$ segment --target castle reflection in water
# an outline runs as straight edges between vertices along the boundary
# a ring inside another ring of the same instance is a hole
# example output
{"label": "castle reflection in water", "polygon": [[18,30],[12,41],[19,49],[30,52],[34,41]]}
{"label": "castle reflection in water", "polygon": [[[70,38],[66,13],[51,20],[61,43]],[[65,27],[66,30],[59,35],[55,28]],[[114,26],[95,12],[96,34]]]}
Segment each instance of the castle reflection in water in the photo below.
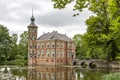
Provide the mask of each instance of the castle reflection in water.
{"label": "castle reflection in water", "polygon": [[28,70],[28,80],[75,80],[75,74],[74,70],[70,67],[65,67],[51,66],[41,66],[37,67],[29,67]]}

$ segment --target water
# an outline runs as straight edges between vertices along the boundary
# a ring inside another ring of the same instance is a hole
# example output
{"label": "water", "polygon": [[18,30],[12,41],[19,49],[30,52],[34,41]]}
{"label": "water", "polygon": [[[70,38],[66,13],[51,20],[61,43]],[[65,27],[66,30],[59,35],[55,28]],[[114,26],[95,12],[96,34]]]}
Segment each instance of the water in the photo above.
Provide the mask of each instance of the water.
{"label": "water", "polygon": [[85,69],[81,68],[69,67],[51,66],[47,66],[31,67],[33,66],[29,67],[25,67],[11,66],[0,66],[0,80],[101,80],[101,76],[104,76],[102,75],[107,74],[115,71],[117,70],[109,70],[103,69],[105,70],[99,69]]}

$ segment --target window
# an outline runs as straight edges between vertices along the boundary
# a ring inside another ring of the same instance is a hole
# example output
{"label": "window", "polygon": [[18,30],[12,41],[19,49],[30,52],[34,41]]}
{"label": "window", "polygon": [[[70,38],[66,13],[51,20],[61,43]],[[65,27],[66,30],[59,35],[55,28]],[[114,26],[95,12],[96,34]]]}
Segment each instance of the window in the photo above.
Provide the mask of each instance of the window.
{"label": "window", "polygon": [[48,49],[46,52],[46,56],[49,57],[50,57],[50,51]]}
{"label": "window", "polygon": [[44,43],[42,43],[41,46],[41,48],[44,48]]}
{"label": "window", "polygon": [[40,48],[40,45],[38,45],[38,48]]}
{"label": "window", "polygon": [[39,59],[40,55],[40,50],[38,50],[37,52],[37,56]]}
{"label": "window", "polygon": [[60,44],[58,41],[57,46],[58,49],[60,45]]}
{"label": "window", "polygon": [[50,45],[49,41],[46,46],[47,48],[51,47],[48,45]]}
{"label": "window", "polygon": [[32,47],[36,49],[36,45],[32,45],[34,46]]}
{"label": "window", "polygon": [[67,57],[68,57],[72,56],[70,54],[72,53],[68,52]]}
{"label": "window", "polygon": [[54,58],[55,56],[55,51],[53,49],[51,53],[52,54],[51,57]]}
{"label": "window", "polygon": [[64,78],[64,73],[63,71],[61,75],[62,79],[63,80]]}
{"label": "window", "polygon": [[32,40],[36,40],[36,36],[34,34]]}
{"label": "window", "polygon": [[63,44],[62,42],[61,47],[64,48],[64,43]]}
{"label": "window", "polygon": [[40,44],[37,44],[37,48],[40,48]]}
{"label": "window", "polygon": [[59,62],[59,60],[56,61]]}
{"label": "window", "polygon": [[29,54],[30,58],[33,58],[33,55],[31,54]]}
{"label": "window", "polygon": [[52,48],[54,48],[54,44],[52,44]]}
{"label": "window", "polygon": [[36,58],[36,53],[35,55],[33,50],[32,53],[29,54],[29,57],[34,58]]}
{"label": "window", "polygon": [[69,47],[67,48],[71,48],[71,44],[69,42],[67,46]]}
{"label": "window", "polygon": [[47,48],[49,48],[49,45],[47,45]]}
{"label": "window", "polygon": [[57,73],[57,80],[60,80],[60,73]]}
{"label": "window", "polygon": [[58,49],[57,54],[58,59],[60,56],[60,51]]}
{"label": "window", "polygon": [[54,60],[51,61],[54,62]]}
{"label": "window", "polygon": [[55,46],[54,42],[52,42],[51,45],[52,48],[56,47]]}
{"label": "window", "polygon": [[55,73],[51,73],[51,76],[52,80],[55,80]]}
{"label": "window", "polygon": [[61,51],[61,56],[64,57],[64,51]]}
{"label": "window", "polygon": [[41,52],[42,55],[40,56],[44,57],[44,51],[41,51]]}
{"label": "window", "polygon": [[53,59],[55,56],[54,52],[52,55]]}
{"label": "window", "polygon": [[72,48],[75,49],[74,43],[72,43]]}
{"label": "window", "polygon": [[49,80],[50,76],[49,77],[49,73],[46,73],[46,80]]}

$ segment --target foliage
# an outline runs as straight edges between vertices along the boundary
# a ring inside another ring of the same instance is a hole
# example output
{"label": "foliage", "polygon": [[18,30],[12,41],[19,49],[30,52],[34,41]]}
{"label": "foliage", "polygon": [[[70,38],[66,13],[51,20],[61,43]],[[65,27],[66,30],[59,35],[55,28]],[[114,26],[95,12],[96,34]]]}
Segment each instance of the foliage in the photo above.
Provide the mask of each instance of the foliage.
{"label": "foliage", "polygon": [[27,31],[24,31],[20,36],[19,49],[19,54],[23,56],[24,56],[25,59],[27,59],[28,49],[28,35]]}
{"label": "foliage", "polygon": [[[23,60],[27,60],[27,55],[28,49],[27,51],[28,47],[27,49],[28,46],[27,39],[27,31],[26,31],[20,35],[20,41],[18,44],[18,35],[16,34],[12,34],[10,37],[9,30],[7,28],[2,25],[0,25],[0,37],[1,35],[0,40],[0,64],[28,64],[23,62],[25,61]],[[23,63],[21,61],[22,59]],[[3,63],[4,62],[6,63]]]}
{"label": "foliage", "polygon": [[[84,35],[84,39],[88,47],[92,49],[89,50],[89,54],[92,55],[94,54],[94,51],[99,50],[101,51],[100,54],[103,57],[107,56],[106,57],[106,58],[108,61],[112,61],[116,59],[116,57],[120,55],[120,40],[119,42],[120,36],[120,0],[52,0],[54,3],[54,7],[60,9],[65,8],[66,5],[72,2],[73,2],[77,3],[73,6],[73,10],[81,11],[85,8],[87,8],[94,13],[94,15],[90,17],[90,18],[86,20],[86,25],[88,26],[87,31]],[[79,15],[79,13],[78,13],[73,16]],[[93,49],[95,48],[96,50]],[[105,56],[103,56],[104,54]]]}
{"label": "foliage", "polygon": [[74,34],[73,41],[75,42],[76,46],[76,56],[78,59],[91,58],[100,59],[104,59],[105,55],[105,53],[104,55],[101,47],[94,46],[92,45],[88,45],[87,40],[89,39],[86,39],[86,35],[84,34],[85,35],[77,34],[75,36]]}
{"label": "foliage", "polygon": [[9,60],[15,60],[15,58],[19,51],[17,42],[18,40],[18,35],[16,34],[12,34],[11,39],[13,43],[11,47],[12,48],[11,51],[10,55],[8,59]]}
{"label": "foliage", "polygon": [[23,60],[25,58],[21,55],[16,55],[16,61],[18,59],[19,60]]}
{"label": "foliage", "polygon": [[102,80],[120,80],[120,75],[119,77],[120,73],[120,72],[115,72],[117,73],[111,73],[107,75],[104,75],[102,78]]}
{"label": "foliage", "polygon": [[11,54],[9,54],[11,49],[11,45],[12,43],[11,38],[9,34],[9,30],[5,27],[2,25],[0,25],[0,62],[2,57],[3,58],[4,58],[5,61],[9,56]]}
{"label": "foliage", "polygon": [[84,42],[83,37],[84,36],[80,34],[76,34],[75,36],[74,34],[73,41],[75,42],[76,48],[76,56],[78,59],[82,59],[86,57],[87,55],[87,47]]}
{"label": "foliage", "polygon": [[0,64],[1,65],[19,65],[23,66],[27,65],[27,60],[13,60],[9,61],[2,61]]}

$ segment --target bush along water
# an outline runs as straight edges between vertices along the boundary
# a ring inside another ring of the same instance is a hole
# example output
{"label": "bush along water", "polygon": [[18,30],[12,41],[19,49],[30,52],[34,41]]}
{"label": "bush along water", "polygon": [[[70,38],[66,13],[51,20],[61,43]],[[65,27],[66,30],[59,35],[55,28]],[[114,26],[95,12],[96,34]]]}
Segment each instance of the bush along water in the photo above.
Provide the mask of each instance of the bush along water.
{"label": "bush along water", "polygon": [[120,80],[120,72],[114,72],[116,73],[112,73],[102,76],[102,80]]}

